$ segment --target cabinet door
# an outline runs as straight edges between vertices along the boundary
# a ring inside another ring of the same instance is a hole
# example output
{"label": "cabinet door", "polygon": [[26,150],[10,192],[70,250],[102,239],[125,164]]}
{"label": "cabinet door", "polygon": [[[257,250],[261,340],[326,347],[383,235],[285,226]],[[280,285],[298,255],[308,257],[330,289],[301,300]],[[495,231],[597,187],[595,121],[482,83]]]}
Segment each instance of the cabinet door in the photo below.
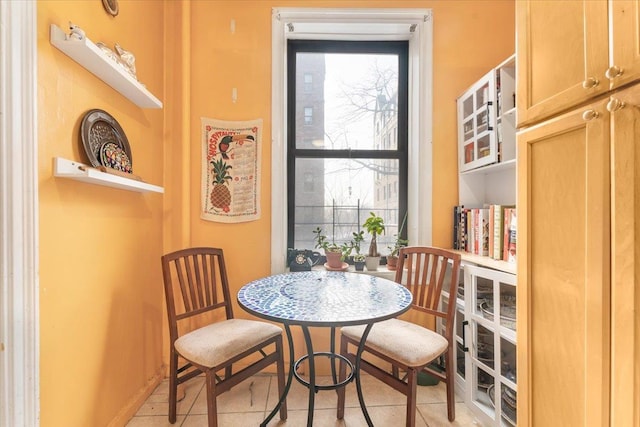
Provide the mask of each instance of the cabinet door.
{"label": "cabinet door", "polygon": [[495,70],[492,70],[475,84],[457,100],[458,107],[459,168],[461,172],[496,162],[497,158],[496,127],[496,85]]}
{"label": "cabinet door", "polygon": [[611,43],[612,49],[612,57],[613,61],[607,75],[611,78],[611,88],[617,88],[634,81],[640,79],[640,28],[639,24],[640,14],[640,5],[638,0],[616,0],[611,2],[612,32],[611,30],[612,39]]}
{"label": "cabinet door", "polygon": [[640,147],[637,141],[640,130],[640,84],[632,88],[619,92],[608,106],[612,113],[612,200],[612,332],[611,340],[612,344],[611,426],[640,426],[640,291],[637,287],[640,282]]}
{"label": "cabinet door", "polygon": [[546,1],[528,0],[516,2],[517,36],[517,87],[518,127],[535,122],[560,112],[609,90],[609,83],[605,76],[605,72],[608,67],[608,8],[606,0],[556,1]]}
{"label": "cabinet door", "polygon": [[497,425],[516,425],[517,421],[516,354],[516,312],[515,308],[516,290],[515,275],[472,265],[465,265],[465,308],[468,321],[467,329],[471,338],[467,340],[468,350],[468,366],[466,398],[467,403],[482,422]]}
{"label": "cabinet door", "polygon": [[609,114],[603,101],[573,111],[518,134],[518,293],[517,298],[518,320],[518,366],[527,368],[518,370],[518,426],[609,426],[609,403],[610,258],[609,243],[610,217]]}

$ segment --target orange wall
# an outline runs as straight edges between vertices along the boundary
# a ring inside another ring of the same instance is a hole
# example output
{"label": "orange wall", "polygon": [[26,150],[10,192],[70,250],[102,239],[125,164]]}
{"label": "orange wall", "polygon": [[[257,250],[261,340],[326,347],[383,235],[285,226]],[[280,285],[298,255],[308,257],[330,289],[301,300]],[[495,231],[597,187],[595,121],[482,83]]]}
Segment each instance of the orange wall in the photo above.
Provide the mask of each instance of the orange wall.
{"label": "orange wall", "polygon": [[[457,163],[456,98],[472,83],[513,53],[515,41],[514,1],[274,1],[270,0],[236,1],[191,2],[191,41],[190,152],[192,168],[187,177],[191,191],[191,230],[193,244],[208,244],[223,247],[229,256],[230,276],[235,290],[243,284],[270,273],[271,147],[271,7],[363,7],[432,8],[434,21],[433,170],[433,245],[451,247],[451,209],[457,202]],[[234,120],[264,119],[265,140],[262,162],[262,218],[257,221],[231,225],[204,221],[199,218],[200,200],[200,117]],[[238,90],[238,102],[232,103],[231,94],[234,87]],[[233,18],[236,24],[236,34],[231,34],[230,23]],[[245,268],[249,261],[252,268]]]}
{"label": "orange wall", "polygon": [[135,54],[139,80],[158,98],[163,99],[163,6],[157,1],[120,1],[120,14],[114,18],[104,12],[101,1],[39,1],[37,7],[38,60],[38,101],[40,233],[40,389],[42,426],[105,426],[112,422],[124,425],[136,399],[147,384],[159,379],[162,374],[162,348],[163,300],[159,258],[162,252],[163,196],[155,193],[136,193],[52,177],[52,158],[56,156],[86,162],[79,136],[80,123],[85,112],[93,107],[105,110],[117,119],[126,134],[132,150],[134,172],[150,183],[163,185],[163,109],[148,110],[139,108],[51,45],[49,41],[49,25],[53,23],[66,30],[69,20],[82,27],[93,42],[102,41],[111,46],[116,42]]}
{"label": "orange wall", "polygon": [[[160,254],[189,245],[214,245],[225,249],[233,293],[250,280],[270,273],[271,153],[271,7],[365,7],[432,8],[434,16],[433,244],[450,246],[451,208],[457,201],[456,97],[478,78],[514,52],[514,4],[513,0],[485,1],[188,1],[120,0],[120,14],[113,19],[104,12],[99,1],[38,1],[38,59],[40,211],[41,426],[123,425],[161,375],[167,355],[164,306],[159,262]],[[200,117],[234,120],[264,119],[265,145],[262,154],[262,219],[240,224],[221,224],[200,220]],[[90,107],[107,110],[121,123],[133,150],[134,171],[150,183],[165,186],[165,195],[128,192],[52,177],[52,157],[57,156],[85,162],[78,135],[81,118]],[[69,20],[81,26],[93,41],[118,42],[136,55],[139,80],[165,104],[163,111],[140,109],[49,44],[49,23],[64,27]],[[231,88],[238,88],[238,102],[231,102]],[[230,19],[236,20],[236,34],[230,34]],[[236,306],[236,315],[245,315]]]}

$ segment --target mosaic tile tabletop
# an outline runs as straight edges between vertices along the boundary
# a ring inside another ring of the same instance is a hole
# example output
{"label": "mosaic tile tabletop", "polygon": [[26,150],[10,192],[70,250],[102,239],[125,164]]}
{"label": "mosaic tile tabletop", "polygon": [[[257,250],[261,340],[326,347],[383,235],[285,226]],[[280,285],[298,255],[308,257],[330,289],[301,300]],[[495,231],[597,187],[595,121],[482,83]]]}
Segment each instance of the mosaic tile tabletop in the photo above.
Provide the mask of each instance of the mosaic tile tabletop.
{"label": "mosaic tile tabletop", "polygon": [[246,310],[260,317],[285,323],[313,326],[341,326],[355,324],[362,324],[394,317],[407,310],[412,300],[411,293],[404,287],[390,280],[364,274],[324,271],[310,271],[279,274],[254,281],[241,288],[238,294],[238,301]]}

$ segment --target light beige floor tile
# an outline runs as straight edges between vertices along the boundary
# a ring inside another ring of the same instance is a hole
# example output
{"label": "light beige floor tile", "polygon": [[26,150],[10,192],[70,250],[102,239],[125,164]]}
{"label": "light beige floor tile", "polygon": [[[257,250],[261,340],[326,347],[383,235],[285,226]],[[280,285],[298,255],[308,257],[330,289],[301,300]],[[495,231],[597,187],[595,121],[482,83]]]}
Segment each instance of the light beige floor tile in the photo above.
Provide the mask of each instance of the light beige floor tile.
{"label": "light beige floor tile", "polygon": [[[346,427],[345,421],[336,419],[336,413],[335,409],[317,409],[314,411],[313,424],[314,427]],[[304,410],[289,410],[287,420],[285,421],[281,421],[278,414],[268,425],[268,427],[276,427],[280,426],[297,427],[306,426],[308,418],[308,411]]]}
{"label": "light beige floor tile", "polygon": [[[264,417],[262,412],[258,413],[255,412],[251,413],[244,413],[218,414],[218,427],[249,427],[258,426],[262,422]],[[207,427],[208,425],[206,415],[188,415],[181,427]]]}
{"label": "light beige floor tile", "polygon": [[[308,410],[309,393],[308,388],[301,384],[294,378],[292,382],[291,388],[287,396],[287,406],[289,410]],[[335,391],[331,390],[321,390],[315,395],[314,402],[314,408],[319,409],[336,408],[337,400],[337,395]],[[279,398],[276,380],[274,376],[272,380],[272,385],[269,391],[269,397],[266,410],[270,411],[274,408]],[[317,384],[330,384],[331,376],[322,376],[317,379]]]}
{"label": "light beige floor tile", "polygon": [[[374,425],[378,427],[397,427],[405,424],[406,414],[406,406],[371,406],[367,405],[367,409]],[[345,427],[367,427],[366,421],[359,406],[350,408],[345,408]],[[415,427],[429,427],[417,412]]]}
{"label": "light beige floor tile", "polygon": [[[266,408],[266,402],[271,380],[271,375],[256,375],[237,385],[230,390],[218,396],[217,400],[218,410],[218,414],[226,413],[249,412],[264,412]],[[190,414],[207,414],[207,406],[206,387],[203,387],[194,404],[191,410]]]}
{"label": "light beige floor tile", "polygon": [[429,427],[438,427],[442,426],[453,427],[476,427],[482,425],[476,421],[470,410],[462,403],[456,403],[455,410],[456,408],[455,418],[454,422],[449,422],[447,415],[447,407],[446,403],[438,403],[434,404],[418,404],[417,407],[418,411],[425,419]]}
{"label": "light beige floor tile", "polygon": [[[152,394],[153,398],[146,401],[137,412],[136,416],[168,415],[168,381],[163,381]],[[185,383],[185,396],[181,401],[177,402],[177,414],[188,414],[193,404],[204,385],[204,377],[196,377]]]}
{"label": "light beige floor tile", "polygon": [[170,424],[167,415],[159,415],[157,416],[135,416],[127,423],[126,427],[180,427],[184,421],[186,415],[181,415],[177,416],[176,424]]}
{"label": "light beige floor tile", "polygon": [[[259,374],[235,387],[230,391],[218,397],[220,427],[233,427],[258,426],[275,405],[279,396],[275,375]],[[204,378],[200,377],[187,382],[183,401],[178,403],[178,419],[176,424],[170,425],[168,421],[168,381],[163,381],[142,406],[135,416],[126,427],[194,427],[207,425],[206,412],[206,390],[204,386]],[[450,424],[447,419],[446,400],[446,388],[443,382],[435,386],[418,386],[418,409],[416,417],[418,427],[458,426],[471,427],[479,426],[471,412],[463,403],[456,403],[456,421]],[[406,397],[369,375],[363,374],[363,392],[368,410],[376,427],[396,427],[404,424],[406,409]],[[337,420],[336,415],[337,396],[335,391],[320,391],[315,397],[314,426],[321,427],[358,427],[367,425],[357,400],[355,383],[347,385],[345,420]],[[268,426],[292,426],[297,427],[307,425],[308,389],[294,379],[287,401],[288,405],[288,419],[285,423],[279,420],[278,413]],[[322,384],[330,383],[330,376],[322,376],[317,380]]]}

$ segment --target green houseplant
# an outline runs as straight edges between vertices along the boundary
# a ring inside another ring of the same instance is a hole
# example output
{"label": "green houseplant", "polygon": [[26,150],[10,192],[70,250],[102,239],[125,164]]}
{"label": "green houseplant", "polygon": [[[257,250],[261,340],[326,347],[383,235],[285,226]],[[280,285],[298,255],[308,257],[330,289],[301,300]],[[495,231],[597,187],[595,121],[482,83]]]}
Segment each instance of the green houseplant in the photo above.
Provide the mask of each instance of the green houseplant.
{"label": "green houseplant", "polygon": [[394,243],[387,248],[391,251],[387,257],[387,268],[390,270],[395,270],[397,265],[398,257],[399,250],[403,247],[407,246],[408,240],[401,237],[407,219],[407,215],[405,214],[403,221],[395,237]]}
{"label": "green houseplant", "polygon": [[351,241],[351,247],[355,252],[353,259],[356,271],[364,271],[365,259],[366,259],[365,255],[360,253],[361,248],[361,244],[364,240],[364,231],[360,230],[359,232],[353,232],[353,238]]}
{"label": "green houseplant", "polygon": [[343,269],[343,260],[351,253],[351,248],[347,243],[340,246],[329,240],[320,227],[317,227],[313,232],[315,235],[314,240],[316,241],[315,248],[322,248],[325,252],[328,269]]}
{"label": "green houseplant", "polygon": [[363,228],[371,235],[371,239],[367,256],[366,263],[367,270],[376,271],[379,263],[380,257],[377,246],[377,236],[383,233],[385,229],[383,218],[370,211],[370,215],[363,224]]}

